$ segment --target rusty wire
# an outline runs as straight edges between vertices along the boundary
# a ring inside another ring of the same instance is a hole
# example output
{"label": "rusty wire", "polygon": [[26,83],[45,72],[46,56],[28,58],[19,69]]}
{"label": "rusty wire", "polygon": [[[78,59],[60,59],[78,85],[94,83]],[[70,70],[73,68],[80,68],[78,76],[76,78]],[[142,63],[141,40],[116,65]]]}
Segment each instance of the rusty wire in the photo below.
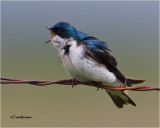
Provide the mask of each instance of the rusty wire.
{"label": "rusty wire", "polygon": [[[69,80],[60,80],[52,81],[36,80],[22,80],[10,78],[6,78],[2,77],[0,82],[2,84],[26,84],[26,83],[28,84],[40,86],[44,86],[53,84],[68,85],[85,85],[89,86],[98,87],[99,90],[99,86],[97,82],[85,82],[75,81],[71,79]],[[141,86],[127,87],[123,86],[119,87],[113,87],[101,84],[101,87],[100,88],[112,90],[116,90],[119,91],[117,90],[121,91],[119,90],[123,91],[126,90],[141,91],[147,91],[156,90],[160,91],[160,88],[159,87],[145,86]]]}

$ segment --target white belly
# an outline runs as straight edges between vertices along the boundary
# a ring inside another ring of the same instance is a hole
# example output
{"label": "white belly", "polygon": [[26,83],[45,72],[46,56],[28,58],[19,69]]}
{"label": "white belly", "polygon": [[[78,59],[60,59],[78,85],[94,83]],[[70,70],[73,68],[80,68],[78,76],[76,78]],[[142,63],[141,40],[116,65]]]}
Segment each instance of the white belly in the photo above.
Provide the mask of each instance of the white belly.
{"label": "white belly", "polygon": [[69,74],[74,78],[80,81],[92,81],[101,82],[111,86],[119,86],[119,83],[115,75],[111,72],[104,66],[103,65],[98,63],[91,58],[88,58],[88,59],[84,57],[83,47],[81,46],[76,46],[72,45],[70,48],[69,55],[64,55],[64,50],[60,51],[60,56],[62,63],[64,67],[68,73]]}

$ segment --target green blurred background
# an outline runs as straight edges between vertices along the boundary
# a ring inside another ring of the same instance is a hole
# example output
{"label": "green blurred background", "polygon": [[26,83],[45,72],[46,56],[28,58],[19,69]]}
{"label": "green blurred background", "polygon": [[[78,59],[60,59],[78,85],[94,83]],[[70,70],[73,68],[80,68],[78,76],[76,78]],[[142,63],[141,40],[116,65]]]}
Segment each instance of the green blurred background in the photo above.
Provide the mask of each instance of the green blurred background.
{"label": "green blurred background", "polygon": [[[43,1],[39,2],[11,2],[3,1],[1,4],[2,17],[1,22],[1,35],[2,37],[1,42],[2,50],[1,48],[2,60],[1,62],[2,68],[1,76],[6,77],[30,80],[57,80],[70,78],[65,72],[58,58],[56,49],[51,46],[51,44],[44,45],[44,42],[50,38],[50,33],[44,26],[51,26],[60,21],[66,21],[73,25],[78,29],[84,32],[94,36],[104,41],[107,41],[112,52],[111,54],[115,56],[119,64],[120,70],[127,76],[146,80],[146,82],[140,85],[159,87],[159,35],[158,31],[159,27],[158,1],[153,2],[149,1],[145,2],[126,2],[109,1],[97,2],[59,2],[53,1],[47,2]],[[22,127],[23,126],[27,127],[32,126],[43,127],[48,126],[83,126],[124,127],[135,126],[152,127],[158,127],[159,123],[159,99],[158,91],[146,91],[148,92],[129,91],[129,96],[134,100],[138,107],[134,107],[130,105],[126,106],[122,109],[117,109],[109,97],[103,89],[98,91],[94,88],[85,86],[76,86],[75,88],[71,88],[71,86],[53,85],[41,87],[25,84],[8,84],[1,86],[2,106],[2,126]],[[32,116],[32,119],[10,119],[10,115],[17,115]]]}

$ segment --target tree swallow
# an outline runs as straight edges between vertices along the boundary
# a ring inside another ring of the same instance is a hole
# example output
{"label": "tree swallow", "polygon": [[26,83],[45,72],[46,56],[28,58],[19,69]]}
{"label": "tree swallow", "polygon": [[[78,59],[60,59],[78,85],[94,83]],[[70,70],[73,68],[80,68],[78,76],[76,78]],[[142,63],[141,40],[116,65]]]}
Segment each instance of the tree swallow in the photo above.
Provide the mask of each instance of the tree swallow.
{"label": "tree swallow", "polygon": [[[132,84],[136,84],[141,83],[145,80],[138,80],[130,78],[126,78],[119,70],[117,67],[117,62],[115,58],[109,53],[111,51],[108,46],[106,42],[100,40],[93,36],[91,36],[78,30],[67,22],[59,22],[52,27],[48,28],[50,30],[51,34],[51,38],[46,43],[50,42],[58,49],[58,53],[61,61],[67,73],[74,79],[79,81],[88,82],[94,82],[101,83],[105,85],[116,87],[120,87],[122,85],[131,86]],[[105,89],[113,101],[115,105],[119,108],[122,108],[124,104],[128,104],[128,103],[134,106],[136,106],[136,104],[122,91],[109,90]]]}

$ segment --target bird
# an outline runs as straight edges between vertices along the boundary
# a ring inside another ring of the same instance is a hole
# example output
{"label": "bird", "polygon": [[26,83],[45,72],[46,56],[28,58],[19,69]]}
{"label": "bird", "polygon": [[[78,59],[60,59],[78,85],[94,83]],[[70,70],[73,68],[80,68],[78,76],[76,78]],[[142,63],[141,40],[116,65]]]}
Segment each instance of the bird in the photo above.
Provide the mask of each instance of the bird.
{"label": "bird", "polygon": [[[105,85],[115,87],[129,86],[130,87],[134,84],[138,84],[144,82],[145,80],[130,78],[125,77],[120,71],[117,66],[118,64],[115,58],[110,54],[111,52],[110,48],[108,46],[107,42],[99,40],[99,39],[93,36],[92,36],[80,31],[70,24],[66,22],[62,21],[57,23],[52,27],[47,27],[50,31],[50,39],[46,42],[44,43],[48,43],[50,42],[58,51],[58,55],[63,66],[66,71],[72,78],[74,80],[86,82],[95,82],[99,83],[98,89],[102,84]],[[123,108],[124,105],[130,104],[134,106],[136,106],[136,105],[132,99],[123,91],[111,90],[105,89],[105,90],[109,95],[114,103],[118,108]]]}

